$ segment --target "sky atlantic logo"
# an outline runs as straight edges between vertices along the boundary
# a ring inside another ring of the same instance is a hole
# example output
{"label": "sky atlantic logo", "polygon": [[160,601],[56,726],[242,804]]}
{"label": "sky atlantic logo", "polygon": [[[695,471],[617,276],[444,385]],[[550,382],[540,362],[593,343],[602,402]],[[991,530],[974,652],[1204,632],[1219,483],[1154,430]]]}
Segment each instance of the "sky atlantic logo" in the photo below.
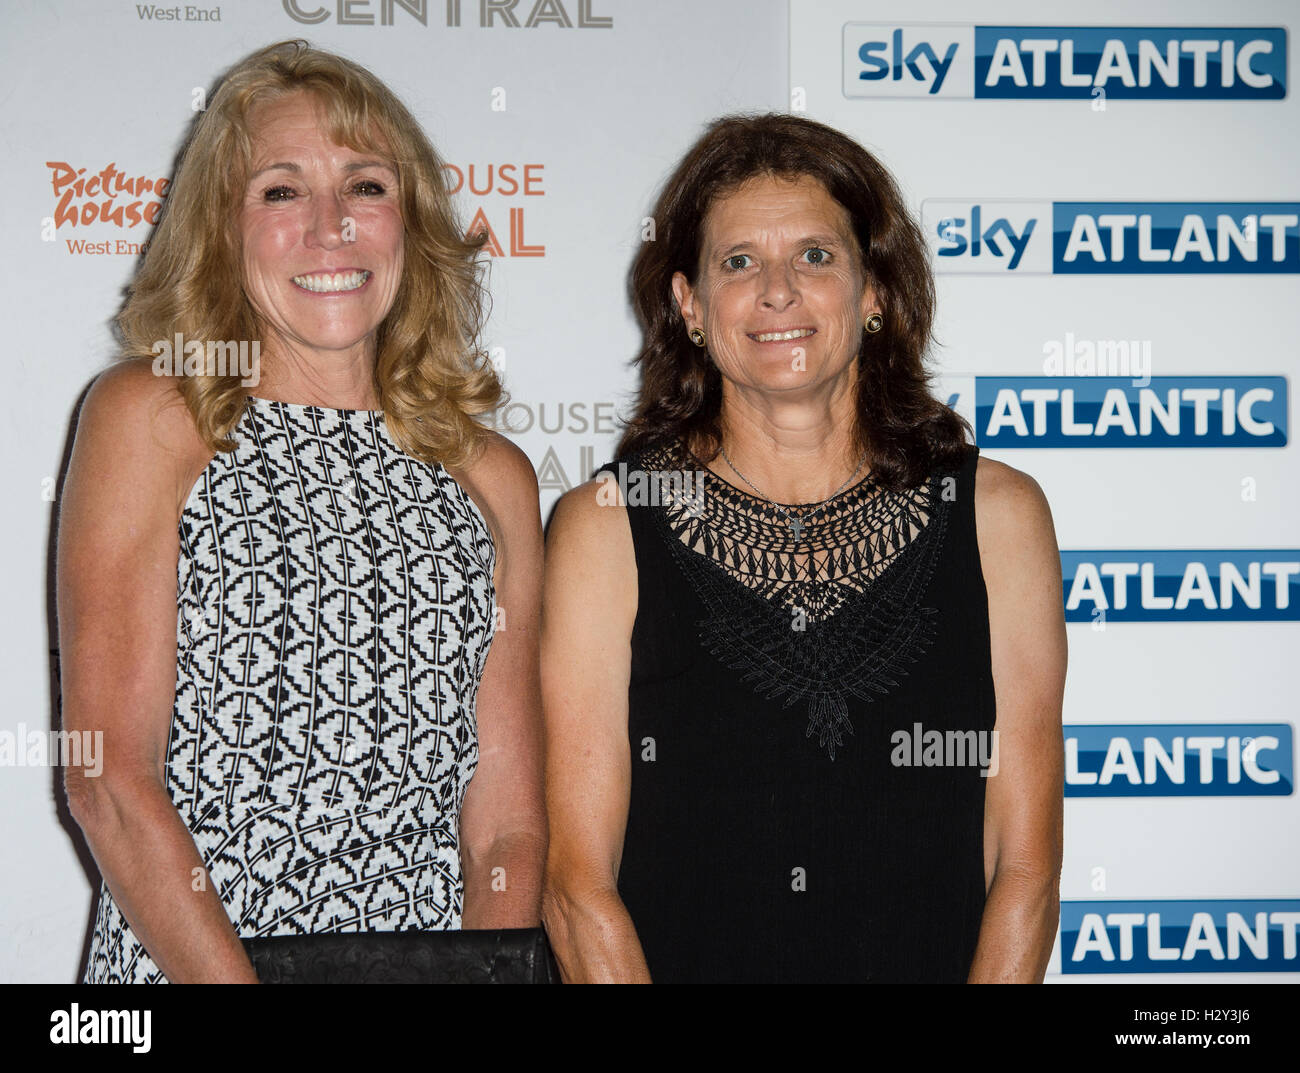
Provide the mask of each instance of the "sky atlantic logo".
{"label": "sky atlantic logo", "polygon": [[428,26],[430,5],[444,14],[444,25],[450,28],[462,27],[463,6],[477,12],[477,25],[481,28],[533,28],[548,26],[564,29],[608,29],[613,27],[613,16],[594,13],[597,0],[468,0],[464,3],[460,0],[339,0],[323,3],[306,0],[281,0],[284,12],[297,23],[308,25],[317,25],[331,20],[341,26]]}
{"label": "sky atlantic logo", "polygon": [[1300,549],[1205,549],[1201,550],[1061,550],[1066,622],[1225,622],[1300,621]]}
{"label": "sky atlantic logo", "polygon": [[1077,340],[1068,332],[1064,344],[1054,339],[1044,344],[1044,369],[1066,375],[947,377],[941,381],[940,394],[954,410],[971,422],[980,448],[1276,448],[1288,445],[1288,381],[1281,376],[1150,376],[1150,349],[1137,340]]}
{"label": "sky atlantic logo", "polygon": [[1139,901],[1062,901],[1060,907],[1061,966],[1063,974],[1118,973],[1263,972],[1300,972],[1296,930],[1300,922],[1300,899],[1247,900],[1177,900],[1151,899]]}
{"label": "sky atlantic logo", "polygon": [[1059,202],[1040,200],[926,199],[922,204],[923,227],[932,250],[936,273],[989,274],[1287,274],[1300,272],[1300,202]]}
{"label": "sky atlantic logo", "polygon": [[1197,797],[1288,796],[1294,793],[1293,734],[1291,724],[1127,724],[1065,725],[1065,797]]}
{"label": "sky atlantic logo", "polygon": [[846,97],[909,97],[926,99],[1089,100],[1103,95],[1118,100],[1277,100],[1287,96],[1287,35],[1285,27],[976,26],[963,24],[875,24],[854,22],[843,26],[842,56],[843,92]]}
{"label": "sky atlantic logo", "polygon": [[1279,447],[1287,444],[1287,383],[1282,377],[1156,377],[1140,387],[1125,379],[1071,377],[977,377],[974,395],[980,447]]}

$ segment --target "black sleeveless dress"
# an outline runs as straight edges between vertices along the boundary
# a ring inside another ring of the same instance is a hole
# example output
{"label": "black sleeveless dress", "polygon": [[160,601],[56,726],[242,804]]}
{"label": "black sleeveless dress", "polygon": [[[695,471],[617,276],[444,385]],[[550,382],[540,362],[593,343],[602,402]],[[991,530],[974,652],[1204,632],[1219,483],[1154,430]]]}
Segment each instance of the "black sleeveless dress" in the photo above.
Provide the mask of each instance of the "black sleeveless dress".
{"label": "black sleeveless dress", "polygon": [[934,473],[920,488],[890,494],[866,477],[811,515],[797,542],[787,519],[768,502],[721,479],[678,445],[610,464],[604,472],[622,479],[639,578],[628,697],[632,792],[618,884],[656,982],[964,982],[971,965],[984,908],[983,825],[985,778],[993,760],[995,710],[986,594],[976,540],[974,498],[977,447],[969,447],[959,467]]}

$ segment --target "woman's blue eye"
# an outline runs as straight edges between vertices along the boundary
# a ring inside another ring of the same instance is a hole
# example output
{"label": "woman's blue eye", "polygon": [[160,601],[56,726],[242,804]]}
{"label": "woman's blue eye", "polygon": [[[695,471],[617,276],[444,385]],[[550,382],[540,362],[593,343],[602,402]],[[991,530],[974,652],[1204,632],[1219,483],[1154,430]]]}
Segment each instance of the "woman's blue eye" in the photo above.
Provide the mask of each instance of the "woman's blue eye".
{"label": "woman's blue eye", "polygon": [[805,250],[805,257],[810,258],[808,263],[818,265],[825,264],[829,262],[831,256],[829,252],[821,248],[815,247]]}
{"label": "woman's blue eye", "polygon": [[741,255],[734,255],[726,259],[725,264],[729,269],[736,271],[743,270],[746,266],[745,262],[749,260],[749,255],[739,254]]}

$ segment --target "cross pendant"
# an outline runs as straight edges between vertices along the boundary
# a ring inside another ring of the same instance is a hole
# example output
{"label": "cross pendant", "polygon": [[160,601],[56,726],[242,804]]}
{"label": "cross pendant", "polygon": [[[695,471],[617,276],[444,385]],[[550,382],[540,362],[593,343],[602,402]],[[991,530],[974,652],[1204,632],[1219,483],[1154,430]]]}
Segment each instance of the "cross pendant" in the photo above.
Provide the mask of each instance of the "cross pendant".
{"label": "cross pendant", "polygon": [[795,540],[797,541],[800,537],[804,524],[801,518],[797,517],[792,517],[788,523]]}

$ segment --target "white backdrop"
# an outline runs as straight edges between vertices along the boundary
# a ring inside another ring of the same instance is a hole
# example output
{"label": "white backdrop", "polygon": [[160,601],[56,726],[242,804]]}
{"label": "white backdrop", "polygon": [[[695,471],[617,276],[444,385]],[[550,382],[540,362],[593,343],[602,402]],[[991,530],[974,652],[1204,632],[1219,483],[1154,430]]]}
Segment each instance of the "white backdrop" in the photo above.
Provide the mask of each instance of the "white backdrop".
{"label": "white backdrop", "polygon": [[[1282,99],[1207,100],[1224,81],[1208,64],[1204,88],[1184,69],[1179,87],[1190,99],[1143,99],[1139,63],[1126,90],[1121,60],[1086,55],[1085,36],[1051,28],[1103,27],[1098,37],[1132,41],[1125,27],[1184,27],[1283,27],[1295,21],[1295,3],[1034,2],[866,4],[844,0],[791,0],[792,100],[875,151],[899,179],[937,254],[939,365],[959,411],[974,420],[983,453],[1034,475],[1052,506],[1069,591],[1075,561],[1153,563],[1153,577],[1171,568],[1159,557],[1176,548],[1214,573],[1223,550],[1259,552],[1241,560],[1293,563],[1300,557],[1300,471],[1294,446],[1205,446],[1186,413],[1177,446],[1154,447],[1140,434],[1107,433],[1133,446],[1100,446],[1079,435],[1066,446],[995,446],[987,441],[995,410],[977,413],[971,396],[981,378],[1004,377],[1027,391],[1064,388],[1068,381],[1045,374],[1045,361],[1083,341],[1143,343],[1160,399],[1195,375],[1220,390],[1228,377],[1295,377],[1300,326],[1300,218],[1287,227],[1282,273],[1228,273],[1218,264],[1199,274],[1134,271],[1064,274],[1064,252],[1052,249],[1053,203],[1102,202],[1290,203],[1300,201],[1300,116],[1292,83]],[[1300,814],[1294,788],[1295,656],[1300,639],[1294,586],[1279,609],[1273,584],[1261,584],[1261,609],[1209,610],[1195,598],[1163,620],[1133,574],[1125,609],[1082,600],[1071,616],[1064,720],[1079,749],[1077,777],[1067,789],[1062,925],[1049,973],[1090,980],[1296,979],[1300,895]],[[971,58],[979,27],[1003,27],[987,37],[1057,43],[1021,49],[1026,86],[1005,75],[992,84],[1018,96],[989,100]],[[1204,746],[1214,777],[1201,786],[1198,751],[1188,751],[1182,787],[1146,778],[1145,738],[1155,736],[1172,756],[1174,739],[1221,738],[1219,750]],[[1278,738],[1278,747],[1257,754],[1281,775],[1277,783],[1230,782],[1229,738]],[[1072,72],[1095,76],[1070,99],[1034,99],[1033,50],[1044,56],[1043,91],[1049,89],[1062,42],[1078,42]],[[1038,218],[1016,270],[1005,235],[971,255],[972,207],[982,207],[981,231],[1003,218],[1017,235]],[[1075,796],[1100,790],[1105,756],[1115,738],[1131,744],[1140,784],[1115,771],[1109,787],[1133,796]],[[1255,929],[1259,911],[1270,916],[1266,972],[1231,933],[1234,913]],[[1260,231],[1255,268],[1272,264],[1271,234]],[[938,70],[917,47],[926,42],[949,67],[935,94]],[[1171,259],[1138,268],[1172,269],[1174,237],[1153,235],[1152,246],[1170,249]],[[1140,241],[1134,226],[1124,234],[1129,262]],[[1156,949],[1178,953],[1149,958],[1154,913]],[[1285,425],[1290,401],[1276,398],[1276,410]],[[1135,972],[1150,959],[1164,974]],[[1098,211],[1141,216],[1142,207]],[[1044,434],[1060,428],[1047,411]],[[1182,267],[1205,265],[1193,252]],[[1294,82],[1290,55],[1281,70]]]}
{"label": "white backdrop", "polygon": [[[979,4],[876,5],[804,0],[522,0],[483,27],[485,5],[473,0],[235,0],[180,8],[118,0],[26,0],[5,5],[0,62],[1,131],[13,179],[1,211],[9,250],[2,307],[14,338],[11,388],[1,400],[7,613],[0,625],[10,703],[0,715],[0,732],[50,728],[57,656],[52,594],[51,530],[76,399],[112,355],[109,322],[132,270],[147,223],[130,226],[131,195],[118,195],[123,221],[44,226],[59,210],[61,164],[88,179],[110,164],[128,177],[165,178],[192,115],[193,92],[247,52],[296,35],[366,63],[405,100],[467,184],[458,196],[466,221],[481,210],[503,249],[492,265],[490,341],[513,400],[506,416],[540,473],[543,510],[610,456],[636,380],[628,362],[638,345],[625,283],[655,191],[706,120],[729,111],[800,110],[857,136],[895,171],[919,214],[924,202],[1297,201],[1295,101],[1108,101],[1006,101],[845,97],[845,23],[908,25],[1219,24],[1212,4]],[[1294,266],[1282,275],[940,276],[940,365],[958,408],[974,417],[975,376],[1041,376],[1046,340],[1149,340],[1153,376],[1281,376],[1290,378],[1299,319]],[[1290,448],[987,449],[1039,479],[1052,503],[1062,549],[1292,549],[1300,547],[1294,453]],[[1210,913],[1291,910],[1300,894],[1295,796],[1148,796],[1069,799],[1063,898],[1148,915],[1154,899],[1214,899]],[[1096,621],[1086,604],[1071,632],[1067,724],[1293,724],[1283,673],[1297,644],[1296,622],[1162,622]],[[0,854],[0,981],[66,981],[75,978],[91,918],[93,863],[63,805],[56,771],[14,765],[0,768],[0,811],[8,823]],[[1293,5],[1254,3],[1232,15],[1238,25],[1285,26]],[[1281,940],[1269,934],[1271,968],[1282,955]],[[1256,499],[1242,501],[1244,477],[1255,479]],[[1107,929],[1118,952],[1123,924]],[[1211,979],[1181,970],[1169,979]]]}
{"label": "white backdrop", "polygon": [[[298,36],[367,64],[409,105],[445,158],[486,192],[488,166],[516,165],[493,193],[458,195],[466,223],[481,209],[507,255],[492,262],[490,344],[504,366],[518,442],[541,469],[543,510],[613,454],[615,422],[636,384],[629,363],[639,339],[626,298],[626,278],[656,189],[708,119],[726,111],[780,109],[786,100],[787,12],[780,0],[731,0],[703,5],[687,0],[568,0],[548,6],[571,22],[525,25],[534,0],[519,0],[512,27],[499,15],[483,28],[477,0],[460,3],[461,26],[448,27],[446,0],[428,0],[424,25],[399,4],[299,0],[295,10],[328,16],[314,25],[296,21],[278,0],[221,0],[218,21],[161,21],[130,0],[42,0],[4,5],[0,67],[1,131],[14,185],[1,207],[7,244],[4,321],[13,331],[10,388],[0,400],[4,501],[10,505],[2,537],[7,595],[0,631],[9,701],[0,715],[0,731],[50,726],[53,648],[51,525],[74,405],[91,378],[112,357],[109,323],[134,265],[134,256],[71,253],[68,242],[140,242],[147,225],[62,225],[53,241],[42,241],[42,221],[57,209],[51,160],[96,174],[112,161],[127,176],[165,177],[188,125],[195,86],[210,88],[219,71],[265,43]],[[74,980],[89,926],[92,862],[62,804],[56,774],[48,769],[0,767],[0,810],[7,828],[0,850],[0,981]],[[542,256],[509,256],[512,210],[522,210],[515,246],[545,247]],[[339,8],[373,22],[340,26]],[[613,25],[580,27],[581,13]]]}

